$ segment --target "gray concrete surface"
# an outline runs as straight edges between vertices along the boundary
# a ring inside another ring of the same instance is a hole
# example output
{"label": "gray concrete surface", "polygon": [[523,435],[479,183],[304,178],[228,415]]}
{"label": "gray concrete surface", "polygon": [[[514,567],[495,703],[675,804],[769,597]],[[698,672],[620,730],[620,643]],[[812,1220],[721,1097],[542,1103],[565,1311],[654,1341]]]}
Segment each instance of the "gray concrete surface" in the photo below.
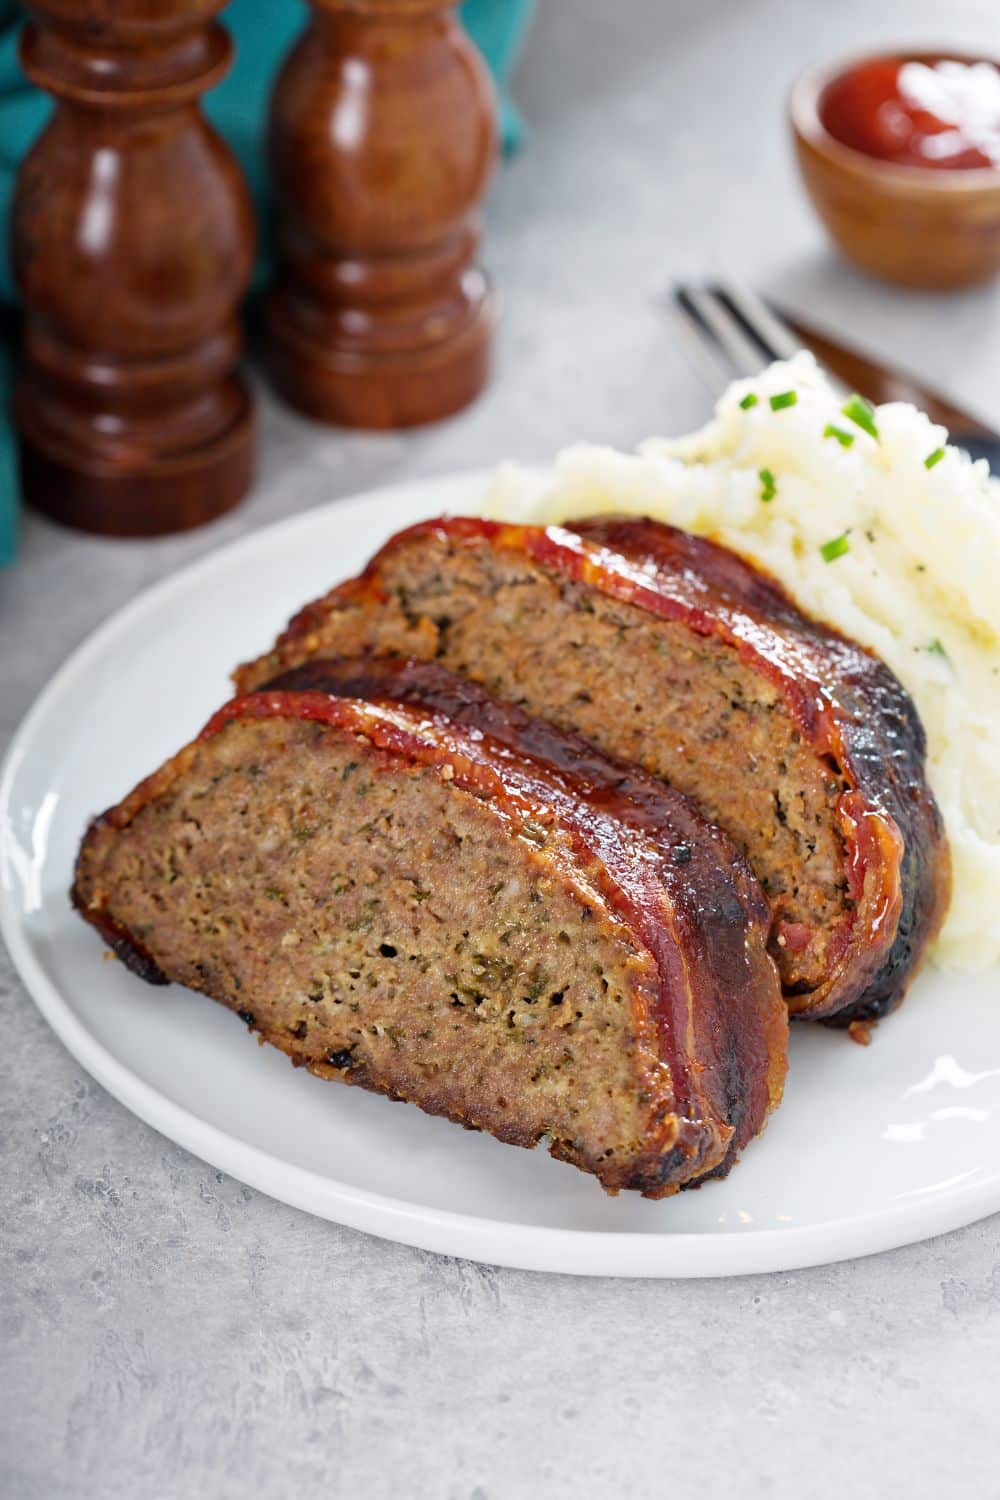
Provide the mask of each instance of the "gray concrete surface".
{"label": "gray concrete surface", "polygon": [[[5,1500],[163,1500],[335,1496],[510,1500],[538,1496],[881,1497],[1000,1496],[996,1410],[1000,1331],[1000,1218],[915,1248],[828,1269],[714,1283],[582,1281],[482,1268],[375,1241],[284,1208],[208,1168],[147,1129],[82,1074],[46,1029],[7,963],[0,960],[0,1495]],[[266,402],[260,483],[240,513],[198,535],[140,546],[82,539],[30,518],[19,565],[0,580],[0,730],[5,741],[37,690],[78,639],[141,588],[197,555],[267,521],[379,482],[493,462],[511,453],[532,460],[581,435],[627,444],[654,430],[689,426],[705,412],[656,306],[664,284],[677,273],[726,266],[830,319],[1000,420],[1000,304],[997,289],[951,298],[921,298],[864,282],[830,257],[796,185],[781,119],[788,79],[806,61],[881,41],[949,39],[987,47],[998,43],[994,0],[892,0],[876,8],[867,0],[545,0],[515,88],[533,130],[529,149],[501,175],[490,202],[488,258],[506,301],[495,385],[473,410],[440,428],[400,438],[325,433]]]}

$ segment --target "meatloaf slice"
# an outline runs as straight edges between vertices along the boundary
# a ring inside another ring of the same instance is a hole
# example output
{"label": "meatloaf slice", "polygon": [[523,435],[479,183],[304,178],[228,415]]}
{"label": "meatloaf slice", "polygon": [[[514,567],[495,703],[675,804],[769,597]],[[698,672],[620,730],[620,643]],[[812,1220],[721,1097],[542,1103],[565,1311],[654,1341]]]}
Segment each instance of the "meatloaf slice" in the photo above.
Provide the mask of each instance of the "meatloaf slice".
{"label": "meatloaf slice", "polygon": [[780,1097],[785,1069],[786,1013],[766,945],[767,905],[742,856],[678,794],[607,763],[586,745],[500,705],[436,667],[378,664],[311,667],[308,685],[238,697],[220,711],[199,737],[91,826],[80,850],[72,899],[129,965],[152,982],[178,981],[222,1001],[269,1041],[319,1075],[355,1083],[526,1147],[546,1138],[552,1154],[596,1175],[610,1193],[629,1187],[655,1198],[727,1169]]}
{"label": "meatloaf slice", "polygon": [[707,818],[722,825],[748,855],[771,903],[771,945],[792,1014],[851,1023],[876,1019],[898,1004],[945,912],[950,869],[941,821],[924,777],[925,739],[914,704],[890,671],[869,652],[804,616],[775,582],[718,544],[651,521],[601,520],[539,529],[459,517],[423,523],[389,541],[362,574],[301,611],[268,654],[240,669],[235,678],[243,691],[312,656],[366,650],[429,656],[562,727],[580,731],[607,755],[640,765],[695,798]]}

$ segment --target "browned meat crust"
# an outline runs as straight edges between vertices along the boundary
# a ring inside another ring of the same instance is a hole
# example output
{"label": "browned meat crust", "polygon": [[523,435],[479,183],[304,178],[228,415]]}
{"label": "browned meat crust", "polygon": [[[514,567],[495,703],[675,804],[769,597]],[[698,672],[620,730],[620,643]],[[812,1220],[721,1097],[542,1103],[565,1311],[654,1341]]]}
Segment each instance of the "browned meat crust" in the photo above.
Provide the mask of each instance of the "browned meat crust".
{"label": "browned meat crust", "polygon": [[578,730],[609,756],[639,764],[692,796],[745,849],[771,901],[773,921],[770,942],[792,1013],[846,1024],[880,1018],[898,1003],[942,920],[949,892],[949,861],[942,823],[924,776],[925,739],[914,705],[890,671],[869,652],[804,616],[776,583],[723,547],[655,522],[611,519],[543,529],[459,518],[423,523],[388,542],[362,574],[301,611],[268,654],[240,669],[235,678],[243,691],[312,656],[369,650],[433,658],[566,729]]}
{"label": "browned meat crust", "polygon": [[234,699],[200,737],[90,827],[81,849],[72,899],[144,978],[174,978],[227,1004],[297,1062],[529,1147],[547,1135],[553,1154],[595,1174],[609,1192],[631,1187],[655,1198],[727,1169],[781,1096],[787,1022],[766,944],[767,907],[741,855],[680,796],[430,665],[381,663],[314,665],[295,686]]}

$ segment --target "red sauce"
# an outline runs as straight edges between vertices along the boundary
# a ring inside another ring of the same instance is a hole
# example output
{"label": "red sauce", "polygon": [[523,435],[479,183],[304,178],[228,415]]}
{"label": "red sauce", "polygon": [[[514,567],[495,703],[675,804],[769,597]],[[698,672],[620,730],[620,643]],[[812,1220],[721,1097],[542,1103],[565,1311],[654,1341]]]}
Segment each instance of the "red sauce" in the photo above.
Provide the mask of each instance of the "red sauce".
{"label": "red sauce", "polygon": [[887,58],[868,61],[844,73],[826,88],[820,103],[820,117],[827,130],[838,141],[869,156],[896,164],[948,170],[1000,167],[1000,70],[992,62],[924,61]]}

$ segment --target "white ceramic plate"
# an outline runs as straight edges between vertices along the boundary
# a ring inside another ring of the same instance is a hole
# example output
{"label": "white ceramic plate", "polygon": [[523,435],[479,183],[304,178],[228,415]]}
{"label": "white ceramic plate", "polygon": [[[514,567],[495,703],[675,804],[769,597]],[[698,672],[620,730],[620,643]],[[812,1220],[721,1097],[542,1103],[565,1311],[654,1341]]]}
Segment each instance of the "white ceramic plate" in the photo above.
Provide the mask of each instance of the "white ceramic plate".
{"label": "white ceramic plate", "polygon": [[537,1151],[519,1151],[355,1089],[316,1080],[257,1042],[231,1014],[190,992],[151,988],[105,957],[99,940],[71,911],[67,900],[73,857],[85,823],[196,732],[225,696],[232,664],[259,652],[298,605],[358,568],[393,530],[434,513],[477,509],[484,475],[410,484],[331,505],[247,538],[164,582],[114,617],[77,651],[46,689],[14,738],[0,785],[0,855],[4,937],[27,987],[50,1024],[82,1066],[141,1118],[205,1160],[280,1200],[335,1221],[431,1250],[512,1266],[583,1274],[705,1276],[784,1269],[870,1253],[966,1224],[1000,1207],[1000,973],[972,976],[928,972],[867,1050],[819,1027],[795,1027],[785,1103],[729,1179],[661,1203],[604,1196],[595,1182]]}

